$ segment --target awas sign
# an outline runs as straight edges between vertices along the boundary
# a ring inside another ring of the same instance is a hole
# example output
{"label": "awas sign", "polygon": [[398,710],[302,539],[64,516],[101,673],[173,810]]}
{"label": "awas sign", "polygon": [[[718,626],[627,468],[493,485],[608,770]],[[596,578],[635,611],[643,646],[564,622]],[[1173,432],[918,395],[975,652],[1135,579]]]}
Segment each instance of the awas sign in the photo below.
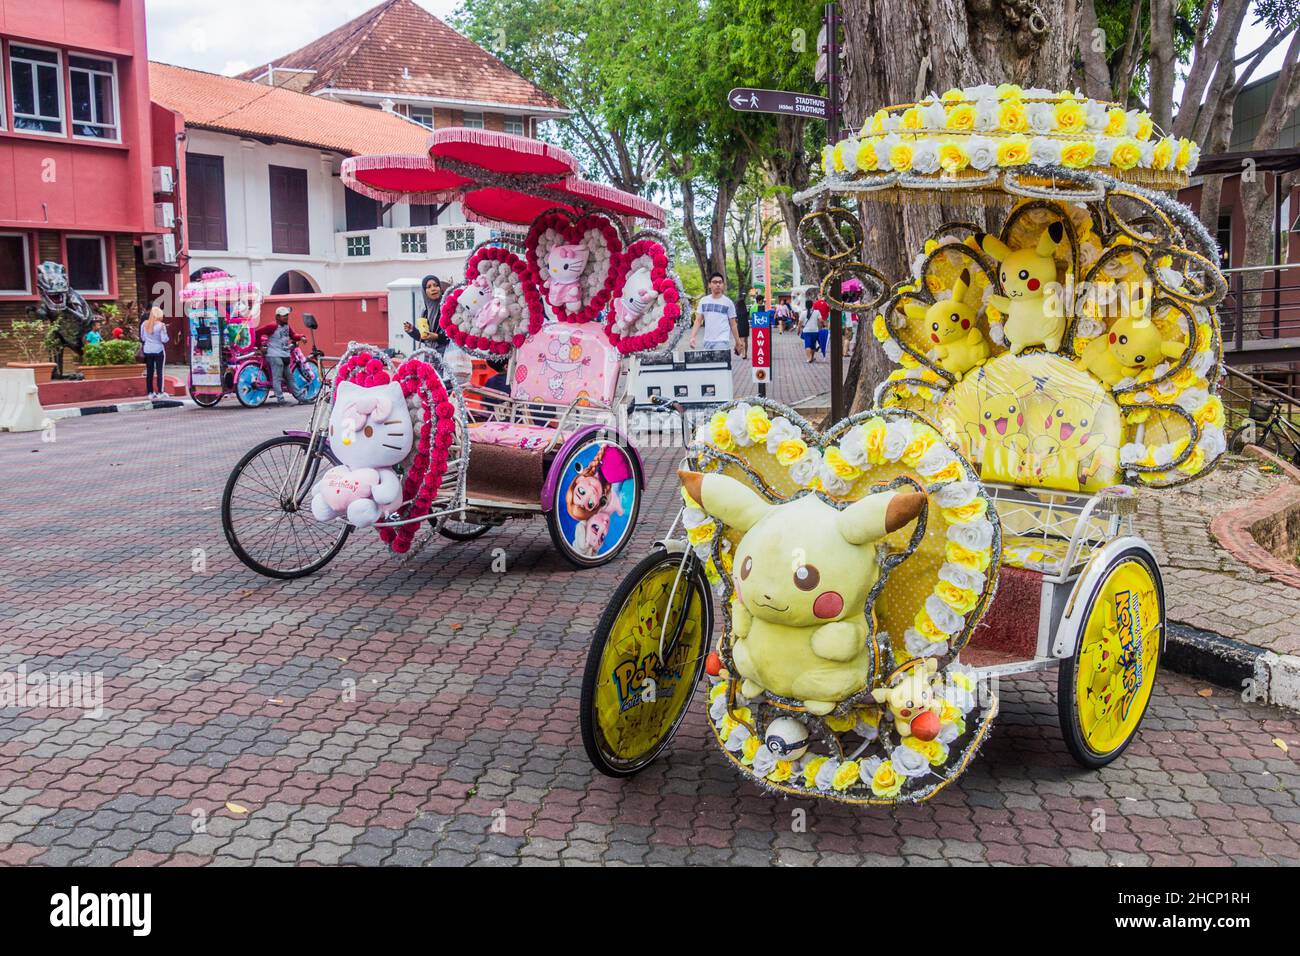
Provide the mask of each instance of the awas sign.
{"label": "awas sign", "polygon": [[757,311],[753,314],[750,324],[750,352],[753,381],[764,384],[770,381],[771,369],[771,333],[774,311]]}

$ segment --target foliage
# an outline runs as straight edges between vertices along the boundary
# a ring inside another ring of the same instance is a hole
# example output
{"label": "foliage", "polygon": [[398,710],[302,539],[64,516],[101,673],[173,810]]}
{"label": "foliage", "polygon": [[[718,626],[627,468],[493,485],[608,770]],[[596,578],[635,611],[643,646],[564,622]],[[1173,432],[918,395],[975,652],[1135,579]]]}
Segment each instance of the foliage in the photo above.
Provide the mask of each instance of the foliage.
{"label": "foliage", "polygon": [[14,319],[8,331],[0,329],[0,340],[7,340],[12,342],[23,362],[36,363],[48,361],[48,350],[46,344],[47,333],[53,329],[53,323],[38,319],[25,320]]}
{"label": "foliage", "polygon": [[135,364],[139,343],[130,338],[114,339],[110,338],[96,344],[91,344],[84,347],[81,364],[88,366],[102,366]]}

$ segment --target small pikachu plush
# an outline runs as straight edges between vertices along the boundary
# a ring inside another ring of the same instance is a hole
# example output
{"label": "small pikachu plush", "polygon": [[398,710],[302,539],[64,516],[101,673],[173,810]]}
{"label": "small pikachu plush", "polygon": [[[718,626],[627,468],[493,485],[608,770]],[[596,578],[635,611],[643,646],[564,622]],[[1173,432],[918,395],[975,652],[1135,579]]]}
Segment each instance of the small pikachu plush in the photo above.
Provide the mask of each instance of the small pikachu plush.
{"label": "small pikachu plush", "polygon": [[988,303],[1005,316],[1004,332],[1010,352],[1017,355],[1029,346],[1042,345],[1049,351],[1058,351],[1065,334],[1068,319],[1060,302],[1047,299],[1048,287],[1057,281],[1057,269],[1054,252],[1064,237],[1064,228],[1060,222],[1053,222],[1042,233],[1034,249],[1013,250],[992,235],[985,235],[980,240],[981,248],[998,263],[1000,284],[1004,294],[991,296]]}
{"label": "small pikachu plush", "polygon": [[1178,359],[1186,348],[1184,344],[1166,339],[1150,314],[1150,302],[1139,287],[1124,314],[1114,321],[1107,334],[1099,336],[1086,345],[1078,363],[1105,385],[1112,388],[1123,379],[1133,377],[1144,368],[1152,367],[1167,359]]}
{"label": "small pikachu plush", "polygon": [[990,348],[977,323],[977,306],[966,302],[970,289],[970,272],[963,270],[950,299],[941,300],[928,306],[918,300],[904,303],[904,311],[908,317],[923,322],[925,332],[933,346],[931,354],[942,368],[959,378],[989,357]]}
{"label": "small pikachu plush", "polygon": [[912,659],[894,674],[886,687],[876,687],[871,692],[876,702],[886,705],[895,723],[895,729],[901,739],[912,735],[926,741],[934,739],[939,734],[942,705],[935,692],[932,679],[938,668],[938,661],[932,657]]}
{"label": "small pikachu plush", "polygon": [[837,704],[866,687],[876,668],[877,652],[867,619],[866,601],[879,576],[877,545],[880,539],[912,522],[926,506],[925,494],[889,491],[872,494],[840,510],[810,494],[774,506],[744,484],[725,475],[682,471],[678,473],[689,496],[707,513],[743,533],[733,560],[732,653],[744,697],[754,699],[766,692],[802,701],[808,713],[828,715]]}

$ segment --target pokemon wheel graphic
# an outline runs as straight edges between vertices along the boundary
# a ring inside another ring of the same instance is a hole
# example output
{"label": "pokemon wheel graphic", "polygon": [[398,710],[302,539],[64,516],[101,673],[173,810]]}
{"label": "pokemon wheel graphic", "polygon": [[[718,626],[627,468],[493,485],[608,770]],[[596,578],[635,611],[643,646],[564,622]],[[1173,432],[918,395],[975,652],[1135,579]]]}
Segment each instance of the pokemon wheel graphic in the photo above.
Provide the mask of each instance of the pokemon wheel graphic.
{"label": "pokemon wheel graphic", "polygon": [[230,474],[221,501],[222,528],[234,554],[249,568],[268,577],[284,579],[300,578],[324,567],[342,548],[353,528],[345,522],[320,523],[312,516],[310,492],[322,472],[339,463],[328,448],[312,447],[319,439],[292,435],[274,437],[254,447],[241,459]]}
{"label": "pokemon wheel graphic", "polygon": [[620,553],[631,538],[639,511],[642,483],[639,462],[625,441],[615,431],[602,431],[594,434],[563,455],[551,469],[558,477],[547,518],[551,537],[556,548],[570,563],[580,568],[592,568],[608,563]]}
{"label": "pokemon wheel graphic", "polygon": [[1058,702],[1061,727],[1068,749],[1081,765],[1095,770],[1117,759],[1135,736],[1148,705],[1157,674],[1165,632],[1165,614],[1163,588],[1158,570],[1146,549],[1130,548],[1113,558],[1088,595],[1090,601],[1076,653],[1063,662],[1059,675]]}
{"label": "pokemon wheel graphic", "polygon": [[604,774],[616,777],[632,776],[654,761],[671,740],[684,717],[702,673],[713,624],[712,602],[701,563],[691,552],[672,553],[658,547],[632,570],[617,590],[599,622],[584,672],[580,707],[582,739],[590,760]]}

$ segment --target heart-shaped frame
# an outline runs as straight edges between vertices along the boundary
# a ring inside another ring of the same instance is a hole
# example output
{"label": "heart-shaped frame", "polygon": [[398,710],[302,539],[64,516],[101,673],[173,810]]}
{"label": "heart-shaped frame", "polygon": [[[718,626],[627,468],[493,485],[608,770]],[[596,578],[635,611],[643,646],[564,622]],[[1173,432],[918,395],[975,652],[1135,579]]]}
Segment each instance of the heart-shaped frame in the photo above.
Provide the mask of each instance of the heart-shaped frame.
{"label": "heart-shaped frame", "polygon": [[[926,493],[930,503],[911,531],[899,530],[868,601],[869,621],[879,620],[881,670],[865,689],[842,701],[830,715],[815,718],[798,702],[766,694],[750,702],[741,698],[731,649],[734,643],[732,602],[736,597],[729,560],[741,535],[688,503],[682,519],[690,540],[722,590],[725,627],[718,649],[726,670],[711,694],[710,715],[716,741],[737,768],[771,790],[859,804],[913,802],[927,799],[958,777],[987,733],[998,703],[992,694],[977,703],[972,672],[956,659],[993,595],[1000,563],[1001,529],[997,514],[971,465],[947,444],[930,421],[900,409],[872,409],[838,423],[822,434],[791,409],[766,399],[725,404],[700,430],[691,449],[696,469],[729,474],[774,504],[813,493],[833,507],[842,507],[870,492],[906,486]],[[870,693],[932,657],[944,682],[940,737],[923,743],[924,761],[905,751],[918,749],[897,733],[892,717]],[[765,728],[775,718],[793,716],[805,724],[810,741],[818,738],[830,748],[827,756],[808,754],[784,766],[763,756]],[[927,596],[917,584],[922,578],[934,584]],[[946,633],[949,640],[933,641],[935,628]],[[853,729],[867,744],[844,736]],[[871,746],[872,756],[857,759]]]}
{"label": "heart-shaped frame", "polygon": [[449,292],[442,305],[439,322],[441,327],[457,345],[482,357],[507,354],[540,329],[545,320],[543,307],[526,262],[513,252],[500,246],[486,245],[476,250],[467,261],[465,283]]}
{"label": "heart-shaped frame", "polygon": [[634,238],[621,255],[618,269],[619,281],[612,298],[612,307],[608,310],[605,327],[606,335],[622,354],[654,349],[668,342],[682,315],[680,302],[682,293],[671,268],[665,245],[657,239],[649,236]]}
{"label": "heart-shaped frame", "polygon": [[[592,212],[576,218],[564,211],[556,210],[540,215],[533,223],[525,239],[525,254],[534,285],[551,313],[561,321],[580,323],[596,318],[606,307],[615,289],[622,281],[621,269],[623,244],[619,229],[608,217]],[[568,258],[575,260],[576,277],[567,282],[558,282],[552,272],[552,263],[562,261],[561,247],[571,248],[574,254]]]}

